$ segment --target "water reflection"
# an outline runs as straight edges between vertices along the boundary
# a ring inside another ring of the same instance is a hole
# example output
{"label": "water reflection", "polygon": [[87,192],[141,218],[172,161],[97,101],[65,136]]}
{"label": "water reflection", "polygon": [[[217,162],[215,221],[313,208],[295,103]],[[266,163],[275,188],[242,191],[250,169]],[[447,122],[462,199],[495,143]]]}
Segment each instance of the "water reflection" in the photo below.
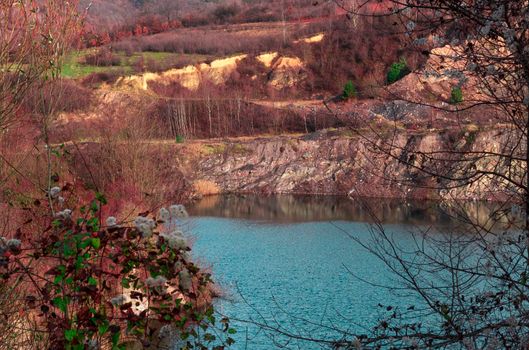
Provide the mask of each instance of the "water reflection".
{"label": "water reflection", "polygon": [[297,222],[340,220],[366,222],[373,221],[373,215],[386,223],[402,223],[407,222],[422,223],[445,222],[451,218],[439,210],[438,202],[400,202],[395,200],[383,199],[353,200],[346,197],[332,196],[294,196],[290,195],[268,196],[246,195],[226,195],[206,197],[190,207],[190,213],[194,216],[224,217],[231,218],[259,220],[290,223]]}
{"label": "water reflection", "polygon": [[414,224],[416,225],[453,224],[461,214],[468,215],[483,223],[489,220],[495,208],[494,204],[483,202],[469,202],[453,204],[443,204],[433,201],[402,201],[387,199],[353,199],[337,196],[306,196],[284,195],[265,196],[251,195],[223,195],[206,197],[190,207],[190,214],[194,216],[223,217],[227,218],[246,219],[287,223],[338,220],[362,222],[373,222],[375,217],[384,223]]}
{"label": "water reflection", "polygon": [[[205,198],[189,208],[193,225],[190,231],[194,241],[193,252],[196,259],[212,269],[213,274],[227,297],[217,300],[217,310],[235,320],[246,320],[279,324],[289,332],[310,338],[339,339],[342,333],[332,331],[337,326],[350,332],[364,332],[365,328],[377,323],[381,316],[379,304],[390,304],[403,309],[413,305],[422,305],[416,295],[406,293],[403,289],[406,285],[383,263],[358,242],[370,242],[373,232],[367,222],[373,221],[373,214],[384,223],[383,228],[402,250],[415,253],[418,234],[428,232],[434,236],[432,243],[443,242],[444,235],[456,234],[461,240],[450,240],[462,244],[465,254],[472,254],[475,234],[467,225],[458,225],[454,215],[461,214],[483,223],[492,222],[493,213],[499,209],[511,213],[511,206],[481,202],[464,202],[444,203],[423,201],[409,202],[381,199],[361,201],[340,197],[316,196],[243,196],[230,195]],[[278,348],[277,342],[285,344],[284,349],[322,349],[318,345],[282,337],[277,334],[269,334],[252,323],[234,322],[237,329],[235,349],[267,350]],[[444,275],[435,273],[436,282],[446,283]],[[321,320],[323,327],[314,327],[313,320]]]}

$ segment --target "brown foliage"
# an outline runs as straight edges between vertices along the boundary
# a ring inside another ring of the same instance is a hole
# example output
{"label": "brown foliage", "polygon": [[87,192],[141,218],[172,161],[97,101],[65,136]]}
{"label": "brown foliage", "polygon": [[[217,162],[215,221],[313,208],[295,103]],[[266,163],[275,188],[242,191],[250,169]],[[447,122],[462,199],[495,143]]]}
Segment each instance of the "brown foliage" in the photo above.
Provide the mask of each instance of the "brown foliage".
{"label": "brown foliage", "polygon": [[44,115],[51,112],[73,112],[87,109],[91,103],[92,92],[75,81],[70,79],[62,79],[60,80],[45,82],[29,90],[26,95],[24,102],[26,109],[32,113]]}
{"label": "brown foliage", "polygon": [[301,132],[309,132],[332,127],[342,126],[341,121],[335,119],[333,115],[324,113],[320,114],[304,112],[296,112],[291,110],[268,107],[237,98],[206,98],[199,100],[194,99],[166,100],[161,100],[147,114],[154,117],[152,123],[157,126],[153,129],[155,137],[175,139],[178,135],[188,138],[202,138],[248,136],[260,134],[278,134],[290,132],[294,133]]}
{"label": "brown foliage", "polygon": [[352,80],[359,91],[360,95],[370,94],[370,88],[379,87],[385,84],[387,69],[401,58],[405,58],[411,70],[418,68],[426,60],[425,56],[409,45],[409,39],[394,26],[394,19],[386,17],[380,18],[360,18],[355,29],[350,28],[350,22],[346,21],[335,22],[333,30],[328,33],[322,42],[313,44],[309,54],[305,58],[310,76],[305,87],[311,91],[341,91],[346,81]]}
{"label": "brown foliage", "polygon": [[104,47],[97,50],[96,52],[88,54],[83,57],[81,61],[83,64],[95,66],[102,66],[100,67],[109,66],[116,66],[120,65],[121,61],[119,57],[114,54],[108,48]]}
{"label": "brown foliage", "polygon": [[[241,52],[248,53],[258,53],[268,51],[279,51],[285,44],[283,34],[283,28],[279,23],[272,26],[265,27],[258,25],[239,26],[230,31],[226,31],[224,27],[210,27],[185,29],[148,36],[129,38],[113,45],[113,49],[119,51],[133,50],[137,52],[148,51],[223,56]],[[295,40],[304,36],[322,31],[322,24],[317,23],[313,24],[301,25],[287,24],[287,41]]]}

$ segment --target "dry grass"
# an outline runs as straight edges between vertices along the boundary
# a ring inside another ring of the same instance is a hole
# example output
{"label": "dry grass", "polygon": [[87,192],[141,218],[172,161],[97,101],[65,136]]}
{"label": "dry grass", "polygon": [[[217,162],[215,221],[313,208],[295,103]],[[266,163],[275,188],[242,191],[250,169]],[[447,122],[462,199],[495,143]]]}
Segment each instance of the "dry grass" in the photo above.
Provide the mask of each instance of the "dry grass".
{"label": "dry grass", "polygon": [[219,186],[215,183],[211,181],[207,180],[198,180],[193,183],[193,187],[196,193],[197,194],[201,196],[216,195],[221,193]]}

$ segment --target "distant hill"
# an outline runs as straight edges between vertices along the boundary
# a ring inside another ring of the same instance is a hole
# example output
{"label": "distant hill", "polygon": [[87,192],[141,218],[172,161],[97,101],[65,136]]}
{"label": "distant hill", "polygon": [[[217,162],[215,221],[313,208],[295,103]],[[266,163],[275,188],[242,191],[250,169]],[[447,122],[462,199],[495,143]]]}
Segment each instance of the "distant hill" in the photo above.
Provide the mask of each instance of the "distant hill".
{"label": "distant hill", "polygon": [[82,10],[88,9],[87,23],[96,31],[108,31],[124,25],[130,25],[138,22],[141,18],[157,16],[163,21],[169,21],[178,20],[186,26],[197,26],[209,24],[243,23],[252,22],[269,22],[285,20],[291,21],[331,15],[336,12],[335,5],[311,0],[254,0],[250,1],[214,0],[80,0],[80,5]]}
{"label": "distant hill", "polygon": [[140,13],[139,8],[134,5],[134,0],[81,0],[80,3],[81,10],[85,10],[88,9],[87,14],[87,20],[89,25],[102,30],[106,30],[126,23],[135,19]]}

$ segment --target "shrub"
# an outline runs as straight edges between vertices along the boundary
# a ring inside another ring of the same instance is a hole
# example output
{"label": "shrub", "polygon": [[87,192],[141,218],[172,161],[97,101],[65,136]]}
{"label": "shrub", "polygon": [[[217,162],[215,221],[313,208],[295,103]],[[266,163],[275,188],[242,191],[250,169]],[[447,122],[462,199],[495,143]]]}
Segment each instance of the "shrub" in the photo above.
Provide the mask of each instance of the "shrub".
{"label": "shrub", "polygon": [[46,115],[50,113],[61,112],[73,112],[85,110],[90,106],[92,99],[92,91],[70,79],[61,79],[56,81],[48,81],[27,91],[24,102],[24,106],[32,113],[40,115]]}
{"label": "shrub", "polygon": [[343,100],[348,100],[352,98],[356,97],[357,93],[356,89],[352,81],[350,80],[346,82],[346,83],[343,90],[342,97]]}
{"label": "shrub", "polygon": [[462,102],[463,100],[463,93],[461,88],[459,87],[453,87],[451,91],[450,103],[453,104],[458,104]]}
{"label": "shrub", "polygon": [[81,80],[81,84],[86,87],[96,87],[102,83],[106,83],[111,84],[117,81],[119,77],[120,77],[126,74],[123,70],[113,70],[110,72],[96,72],[92,73]]}
{"label": "shrub", "polygon": [[120,58],[113,53],[107,48],[102,48],[95,52],[96,53],[89,54],[83,57],[82,63],[86,65],[101,66],[99,67],[106,66],[120,66],[121,62]]}
{"label": "shrub", "polygon": [[410,70],[407,64],[405,59],[402,58],[399,62],[393,63],[390,68],[387,75],[387,81],[390,85],[391,84],[401,79],[405,76],[410,73]]}
{"label": "shrub", "polygon": [[177,135],[176,138],[176,143],[180,144],[185,142],[185,138],[181,135]]}
{"label": "shrub", "polygon": [[[84,207],[67,209],[66,205],[77,205],[80,195],[72,191],[73,185],[52,187],[44,199],[28,207],[34,220],[31,227],[37,235],[31,240],[24,236],[20,239],[0,237],[0,271],[5,285],[20,293],[20,301],[25,301],[24,311],[33,315],[39,314],[39,332],[44,334],[40,348],[53,349],[126,349],[148,341],[156,349],[165,341],[183,340],[191,348],[213,348],[216,338],[208,335],[211,330],[230,346],[234,341],[228,336],[235,333],[226,318],[216,319],[212,306],[211,277],[191,261],[189,245],[178,224],[188,216],[182,205],[173,205],[169,209],[161,208],[157,215],[147,212],[139,214],[132,224],[119,221],[102,213],[108,201],[102,194],[96,193]],[[0,315],[4,321],[6,315],[0,309]],[[180,339],[171,339],[173,334],[177,334]],[[217,322],[222,329],[213,328]],[[195,327],[205,331],[196,332]]]}
{"label": "shrub", "polygon": [[238,7],[234,5],[219,5],[213,12],[213,16],[218,23],[224,23],[228,21],[238,13],[239,11]]}
{"label": "shrub", "polygon": [[388,69],[397,57],[403,57],[410,69],[417,69],[425,62],[427,57],[419,53],[416,48],[407,46],[408,39],[400,30],[393,25],[394,20],[391,16],[382,18],[371,19],[360,16],[356,28],[351,30],[350,21],[344,20],[338,20],[333,23],[332,30],[320,29],[326,33],[322,41],[306,46],[306,51],[296,54],[302,57],[308,72],[305,82],[305,90],[311,94],[322,91],[339,91],[343,89],[344,77],[353,80],[359,96],[365,97],[368,92],[372,96],[376,94],[376,88],[386,84]]}

